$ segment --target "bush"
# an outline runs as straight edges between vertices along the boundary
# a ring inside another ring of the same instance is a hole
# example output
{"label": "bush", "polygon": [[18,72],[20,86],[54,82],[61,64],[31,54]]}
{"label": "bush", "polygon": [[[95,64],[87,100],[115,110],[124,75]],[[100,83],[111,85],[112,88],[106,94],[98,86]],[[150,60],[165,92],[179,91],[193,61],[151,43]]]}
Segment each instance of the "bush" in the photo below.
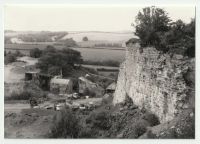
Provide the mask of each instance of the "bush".
{"label": "bush", "polygon": [[34,58],[38,58],[42,55],[42,51],[40,49],[36,48],[32,49],[30,51],[30,56]]}
{"label": "bush", "polygon": [[67,47],[72,47],[77,46],[76,40],[75,42],[73,39],[74,38],[69,38],[67,39],[60,39],[59,42],[62,43]]}
{"label": "bush", "polygon": [[149,122],[150,126],[154,126],[160,124],[158,117],[156,115],[149,113],[147,113],[143,115],[143,119]]}
{"label": "bush", "polygon": [[125,129],[124,136],[126,138],[137,138],[146,132],[147,128],[147,126],[149,126],[148,122],[144,120],[139,120],[139,121],[135,123],[126,130]]}
{"label": "bush", "polygon": [[88,41],[88,36],[87,38],[86,36],[82,38],[82,41]]}
{"label": "bush", "polygon": [[94,113],[94,112],[90,114],[88,118],[86,119],[86,123],[89,124],[91,124],[92,128],[96,129],[97,128],[103,130],[108,130],[111,126],[112,125],[111,121],[111,117],[110,113],[103,111],[102,112],[96,113]]}
{"label": "bush", "polygon": [[29,91],[24,91],[20,93],[12,92],[14,93],[10,93],[12,94],[8,97],[5,97],[5,100],[28,100],[35,95]]}
{"label": "bush", "polygon": [[17,52],[16,50],[14,54],[16,57],[20,57],[24,56],[21,52],[17,50]]}
{"label": "bush", "polygon": [[54,124],[51,129],[51,133],[49,135],[50,138],[77,138],[79,134],[80,128],[81,128],[79,124],[79,118],[74,114],[73,113],[70,109],[65,109],[61,111],[54,116],[53,124]]}
{"label": "bush", "polygon": [[9,51],[7,54],[6,51],[4,51],[4,63],[7,64],[14,62],[17,60],[17,57],[20,57],[24,55],[19,51],[15,51],[14,53],[12,53]]}
{"label": "bush", "polygon": [[4,63],[7,64],[17,61],[16,60],[16,55],[11,53],[9,53],[5,56]]}

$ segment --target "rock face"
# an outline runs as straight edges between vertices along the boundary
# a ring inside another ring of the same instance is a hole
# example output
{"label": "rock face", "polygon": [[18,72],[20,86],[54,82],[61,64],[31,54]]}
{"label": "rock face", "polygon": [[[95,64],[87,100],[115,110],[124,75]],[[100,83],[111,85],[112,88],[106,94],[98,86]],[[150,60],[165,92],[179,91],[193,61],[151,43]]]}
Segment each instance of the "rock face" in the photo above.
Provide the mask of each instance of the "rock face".
{"label": "rock face", "polygon": [[[126,54],[125,61],[121,65],[117,83],[116,91],[115,92],[113,102],[115,104],[122,102],[125,100],[126,95],[130,97],[136,105],[141,108],[145,108],[158,116],[161,122],[166,122],[172,120],[176,115],[180,113],[185,109],[189,108],[193,105],[194,101],[194,75],[195,77],[194,68],[195,63],[194,59],[184,58],[182,55],[164,54],[154,48],[150,47],[142,49],[139,44],[135,44],[130,44],[126,49]],[[193,84],[189,83],[185,79],[186,75],[190,80],[193,79]]]}

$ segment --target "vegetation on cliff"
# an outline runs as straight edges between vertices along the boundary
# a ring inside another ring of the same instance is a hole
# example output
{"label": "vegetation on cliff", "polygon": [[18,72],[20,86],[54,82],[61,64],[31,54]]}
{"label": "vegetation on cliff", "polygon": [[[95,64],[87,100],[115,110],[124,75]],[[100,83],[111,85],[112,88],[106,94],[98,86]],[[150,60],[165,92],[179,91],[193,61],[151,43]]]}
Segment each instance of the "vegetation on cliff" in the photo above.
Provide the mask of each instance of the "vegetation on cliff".
{"label": "vegetation on cliff", "polygon": [[173,23],[166,11],[160,8],[157,8],[153,6],[154,7],[147,7],[140,11],[136,17],[135,34],[136,35],[140,38],[140,42],[142,47],[150,46],[154,46],[155,47],[159,50],[165,52],[176,53],[191,57],[195,57],[195,19],[192,19],[190,23],[188,24],[184,23],[182,20],[178,20],[174,22]]}

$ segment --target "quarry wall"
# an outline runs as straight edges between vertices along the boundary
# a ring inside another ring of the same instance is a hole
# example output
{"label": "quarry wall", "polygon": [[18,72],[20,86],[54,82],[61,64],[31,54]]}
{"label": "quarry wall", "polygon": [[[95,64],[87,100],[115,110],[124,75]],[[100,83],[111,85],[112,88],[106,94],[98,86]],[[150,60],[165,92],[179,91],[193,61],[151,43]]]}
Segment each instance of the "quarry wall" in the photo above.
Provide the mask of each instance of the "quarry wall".
{"label": "quarry wall", "polygon": [[194,103],[195,71],[195,60],[181,55],[173,54],[164,54],[154,48],[150,47],[145,48],[141,48],[139,44],[135,43],[136,44],[129,44],[126,49],[126,53],[125,60],[121,65],[116,88],[113,100],[113,103],[116,104],[124,101],[127,95],[133,100],[133,103],[140,107],[148,110],[157,115],[161,122],[166,122],[171,120],[185,109],[189,108],[194,107]]}

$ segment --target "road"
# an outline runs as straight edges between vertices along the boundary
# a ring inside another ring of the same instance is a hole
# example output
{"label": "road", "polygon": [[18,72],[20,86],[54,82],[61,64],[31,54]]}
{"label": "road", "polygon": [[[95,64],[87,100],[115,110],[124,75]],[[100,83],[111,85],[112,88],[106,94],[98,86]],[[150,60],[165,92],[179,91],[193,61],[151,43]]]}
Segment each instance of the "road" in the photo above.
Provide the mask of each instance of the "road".
{"label": "road", "polygon": [[30,108],[30,104],[26,103],[28,104],[20,103],[16,103],[12,104],[4,104],[4,111],[7,112],[13,112],[17,113],[21,112],[22,109],[29,109]]}

